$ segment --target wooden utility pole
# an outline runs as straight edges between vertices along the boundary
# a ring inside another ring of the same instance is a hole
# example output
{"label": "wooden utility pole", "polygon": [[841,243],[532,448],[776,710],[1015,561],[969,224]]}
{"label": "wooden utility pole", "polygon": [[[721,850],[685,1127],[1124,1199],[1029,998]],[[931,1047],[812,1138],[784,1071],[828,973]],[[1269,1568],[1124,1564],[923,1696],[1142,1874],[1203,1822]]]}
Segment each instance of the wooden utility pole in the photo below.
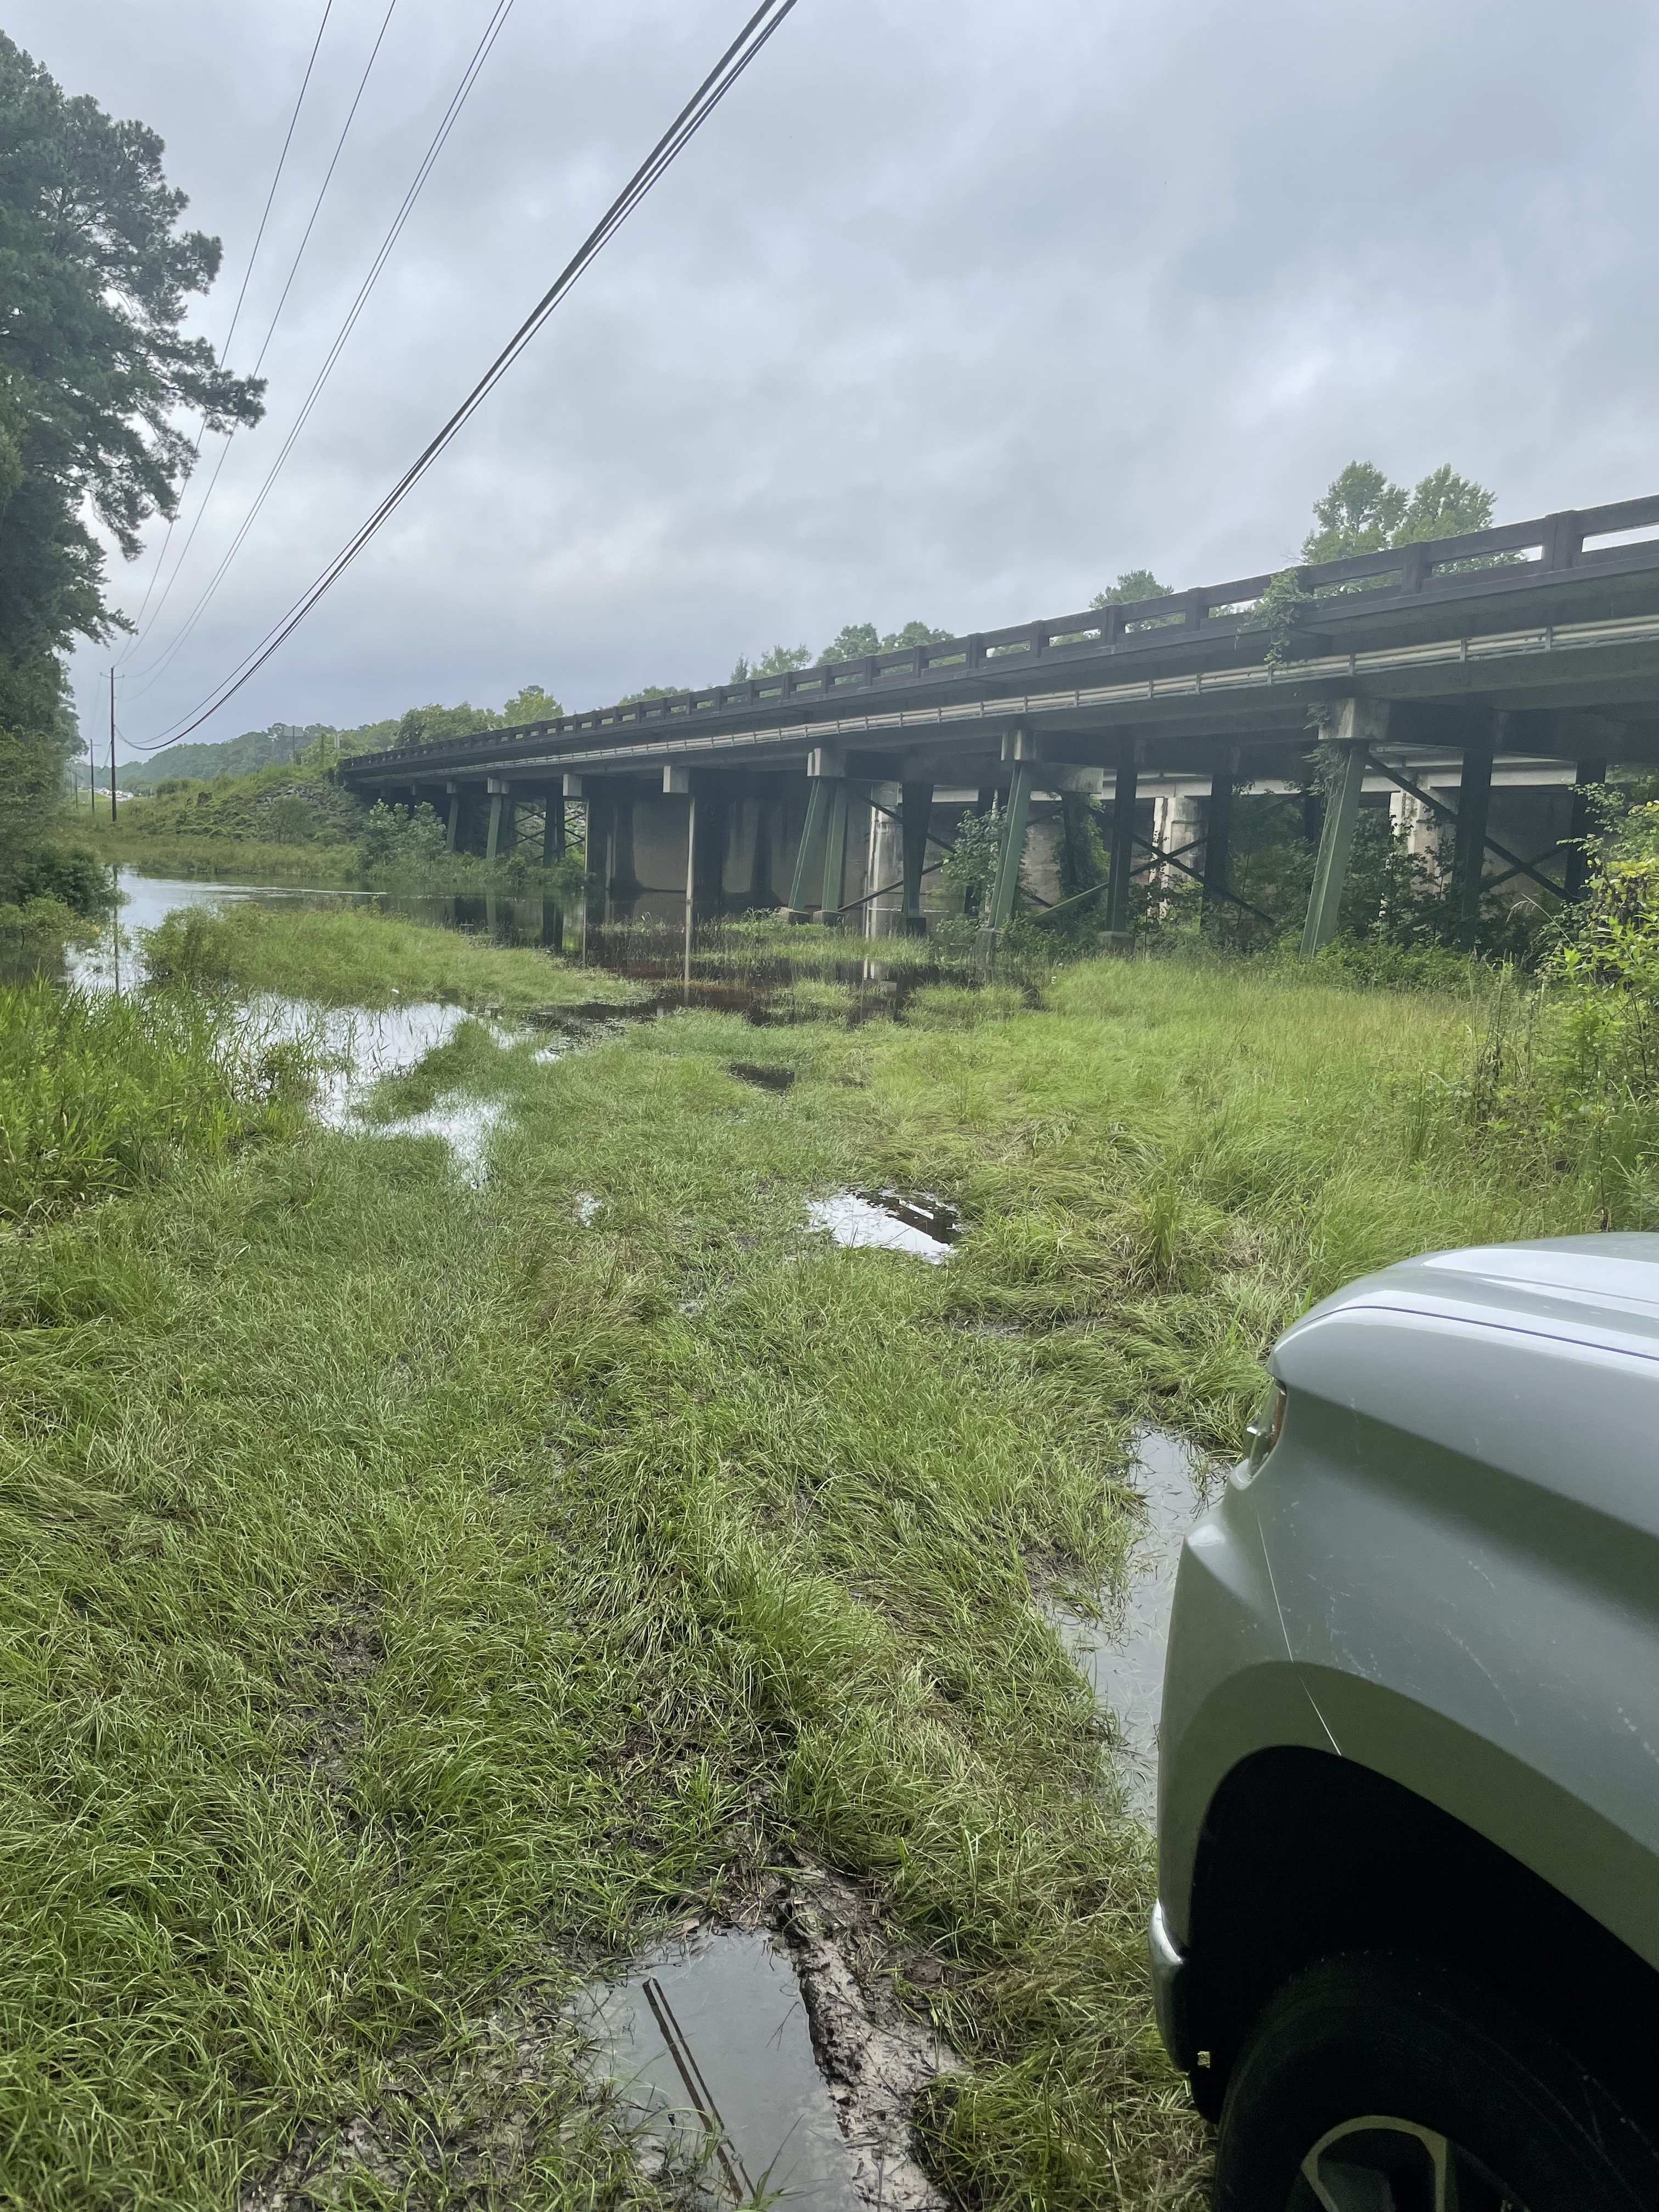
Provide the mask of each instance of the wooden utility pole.
{"label": "wooden utility pole", "polygon": [[109,672],[109,760],[111,815],[112,825],[115,824],[117,818],[116,779],[116,761],[115,671],[112,664]]}

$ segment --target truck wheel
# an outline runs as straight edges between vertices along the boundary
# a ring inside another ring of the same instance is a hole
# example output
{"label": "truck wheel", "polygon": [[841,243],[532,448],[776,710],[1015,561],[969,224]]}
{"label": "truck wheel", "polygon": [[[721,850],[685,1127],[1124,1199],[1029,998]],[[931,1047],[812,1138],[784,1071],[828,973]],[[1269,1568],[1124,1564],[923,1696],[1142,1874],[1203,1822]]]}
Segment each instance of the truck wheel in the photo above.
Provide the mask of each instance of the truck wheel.
{"label": "truck wheel", "polygon": [[1605,2087],[1533,2024],[1473,1981],[1409,1954],[1359,1954],[1322,1961],[1288,1983],[1265,2007],[1232,2070],[1221,2116],[1213,2203],[1217,2212],[1635,2212],[1659,2207],[1659,2153]]}

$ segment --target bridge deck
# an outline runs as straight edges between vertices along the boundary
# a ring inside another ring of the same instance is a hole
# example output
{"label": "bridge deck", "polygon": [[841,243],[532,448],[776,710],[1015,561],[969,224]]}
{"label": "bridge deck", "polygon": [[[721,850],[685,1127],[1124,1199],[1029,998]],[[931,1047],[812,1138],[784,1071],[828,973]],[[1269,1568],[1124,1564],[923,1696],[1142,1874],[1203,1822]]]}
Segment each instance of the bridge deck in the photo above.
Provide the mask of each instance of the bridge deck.
{"label": "bridge deck", "polygon": [[1026,726],[1043,757],[1112,764],[1132,737],[1147,765],[1203,769],[1218,747],[1244,746],[1267,771],[1273,753],[1307,747],[1310,708],[1343,695],[1398,703],[1390,742],[1445,745],[1473,710],[1516,718],[1497,734],[1499,750],[1649,757],[1659,744],[1659,495],[1536,519],[1488,531],[1302,568],[1283,658],[1273,657],[1263,599],[1273,578],[1263,574],[1156,599],[1075,613],[892,653],[343,761],[343,780],[368,790],[442,778],[497,776],[545,783],[549,771],[647,775],[675,762],[705,769],[799,769],[811,748],[838,747],[849,775],[893,775],[921,757],[933,772],[969,779],[1000,764],[1006,732]]}

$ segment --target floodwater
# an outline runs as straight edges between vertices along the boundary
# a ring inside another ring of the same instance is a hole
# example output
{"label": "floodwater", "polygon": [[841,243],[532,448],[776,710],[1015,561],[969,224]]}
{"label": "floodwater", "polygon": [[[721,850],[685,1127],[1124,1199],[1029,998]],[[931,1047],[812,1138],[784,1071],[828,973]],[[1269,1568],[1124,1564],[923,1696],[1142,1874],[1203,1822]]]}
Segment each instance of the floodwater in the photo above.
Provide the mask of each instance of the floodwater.
{"label": "floodwater", "polygon": [[[366,902],[424,924],[486,934],[501,945],[564,947],[588,963],[660,986],[649,1000],[623,1007],[602,1002],[570,1008],[562,1017],[562,1036],[548,1039],[535,1057],[548,1061],[617,1023],[690,1005],[742,1013],[757,1026],[831,1012],[850,1022],[898,1013],[912,990],[943,971],[911,957],[896,965],[870,957],[793,963],[769,950],[759,957],[742,933],[716,921],[698,931],[687,960],[680,933],[646,921],[588,928],[578,915],[544,895],[381,892],[349,887],[271,885],[147,877],[125,866],[116,873],[122,904],[94,942],[68,947],[49,967],[57,980],[94,991],[134,988],[146,975],[140,935],[183,908],[219,911],[234,905],[327,908]],[[264,995],[249,1010],[271,1041],[304,1041],[322,1071],[315,1111],[326,1126],[359,1133],[430,1135],[444,1139],[466,1181],[483,1181],[489,1135],[501,1117],[499,1106],[453,1093],[421,1115],[391,1122],[370,1121],[365,1111],[376,1083],[416,1066],[467,1018],[461,1009],[431,1003],[380,1009],[324,1009],[302,1000]],[[957,1231],[950,1210],[890,1193],[845,1193],[812,1207],[812,1224],[843,1243],[898,1250],[929,1260],[943,1259]],[[731,1073],[759,1087],[784,1091],[794,1080],[791,1070],[733,1061]],[[498,1042],[514,1042],[516,1033],[496,1026]],[[38,957],[26,949],[21,958],[33,973]]]}
{"label": "floodwater", "polygon": [[615,2083],[655,2145],[708,2158],[708,2179],[717,2196],[735,2203],[763,2193],[812,2212],[860,2212],[853,2160],[813,2052],[806,2014],[793,1966],[781,1948],[763,1931],[702,1931],[651,1953],[618,1980],[593,1984],[578,2007],[577,2024],[593,2040],[592,2071]]}
{"label": "floodwater", "polygon": [[[447,1143],[462,1180],[477,1186],[485,1179],[488,1142],[503,1112],[500,1103],[453,1093],[420,1114],[392,1121],[370,1120],[366,1114],[375,1086],[386,1078],[409,1072],[448,1040],[470,1016],[462,1006],[416,1001],[379,1009],[326,1007],[283,994],[258,993],[247,1000],[247,1018],[261,1043],[298,1042],[306,1046],[318,1073],[312,1111],[324,1126],[349,1133],[434,1137]],[[170,913],[195,906],[216,912],[233,904],[333,904],[371,895],[143,878],[124,867],[118,875],[124,903],[94,942],[65,950],[66,980],[89,992],[130,988],[143,981],[146,969],[137,933],[155,927]],[[519,1033],[498,1023],[489,1024],[499,1044],[515,1042]],[[543,1056],[556,1057],[566,1046],[549,1047]]]}
{"label": "floodwater", "polygon": [[868,1194],[844,1191],[808,1205],[807,1220],[810,1230],[829,1234],[836,1243],[851,1248],[874,1249],[905,1253],[933,1263],[945,1261],[961,1232],[956,1210],[930,1197],[883,1191]]}
{"label": "floodwater", "polygon": [[1128,1480],[1146,1504],[1146,1529],[1131,1551],[1125,1588],[1102,1593],[1100,1620],[1091,1621],[1074,1610],[1052,1601],[1043,1607],[1070,1655],[1091,1686],[1097,1705],[1116,1720],[1120,1749],[1119,1764],[1128,1811],[1148,1826],[1155,1819],[1158,1747],[1164,1657],[1179,1554],[1186,1534],[1209,1501],[1214,1487],[1200,1455],[1182,1439],[1160,1430],[1147,1430],[1139,1436]]}

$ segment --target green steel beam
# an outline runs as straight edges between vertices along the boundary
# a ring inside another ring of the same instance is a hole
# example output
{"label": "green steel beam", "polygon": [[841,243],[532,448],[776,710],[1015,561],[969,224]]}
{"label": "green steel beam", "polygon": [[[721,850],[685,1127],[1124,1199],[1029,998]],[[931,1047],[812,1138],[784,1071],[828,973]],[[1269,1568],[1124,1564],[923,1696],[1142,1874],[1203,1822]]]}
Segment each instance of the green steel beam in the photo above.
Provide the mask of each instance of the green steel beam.
{"label": "green steel beam", "polygon": [[1493,756],[1492,742],[1488,739],[1464,749],[1454,839],[1453,878],[1455,942],[1465,951],[1474,948],[1478,929],[1484,872]]}
{"label": "green steel beam", "polygon": [[1109,860],[1109,888],[1105,912],[1105,926],[1108,931],[1122,933],[1129,929],[1129,902],[1134,854],[1138,772],[1133,759],[1118,768],[1115,780]]}
{"label": "green steel beam", "polygon": [[1007,926],[1014,910],[1025,842],[1034,768],[1030,761],[1018,760],[1013,764],[1004,831],[994,885],[988,927],[998,931]]}
{"label": "green steel beam", "polygon": [[843,778],[833,779],[828,819],[825,830],[821,911],[826,920],[840,913],[842,896],[848,805],[848,787]]}
{"label": "green steel beam", "polygon": [[823,830],[830,801],[829,779],[815,778],[809,784],[808,805],[794,864],[789,903],[792,912],[805,913],[811,852]]}
{"label": "green steel beam", "polygon": [[1314,956],[1335,934],[1351,847],[1357,821],[1366,760],[1366,745],[1357,741],[1342,744],[1335,781],[1327,796],[1320,846],[1300,949],[1304,958]]}

